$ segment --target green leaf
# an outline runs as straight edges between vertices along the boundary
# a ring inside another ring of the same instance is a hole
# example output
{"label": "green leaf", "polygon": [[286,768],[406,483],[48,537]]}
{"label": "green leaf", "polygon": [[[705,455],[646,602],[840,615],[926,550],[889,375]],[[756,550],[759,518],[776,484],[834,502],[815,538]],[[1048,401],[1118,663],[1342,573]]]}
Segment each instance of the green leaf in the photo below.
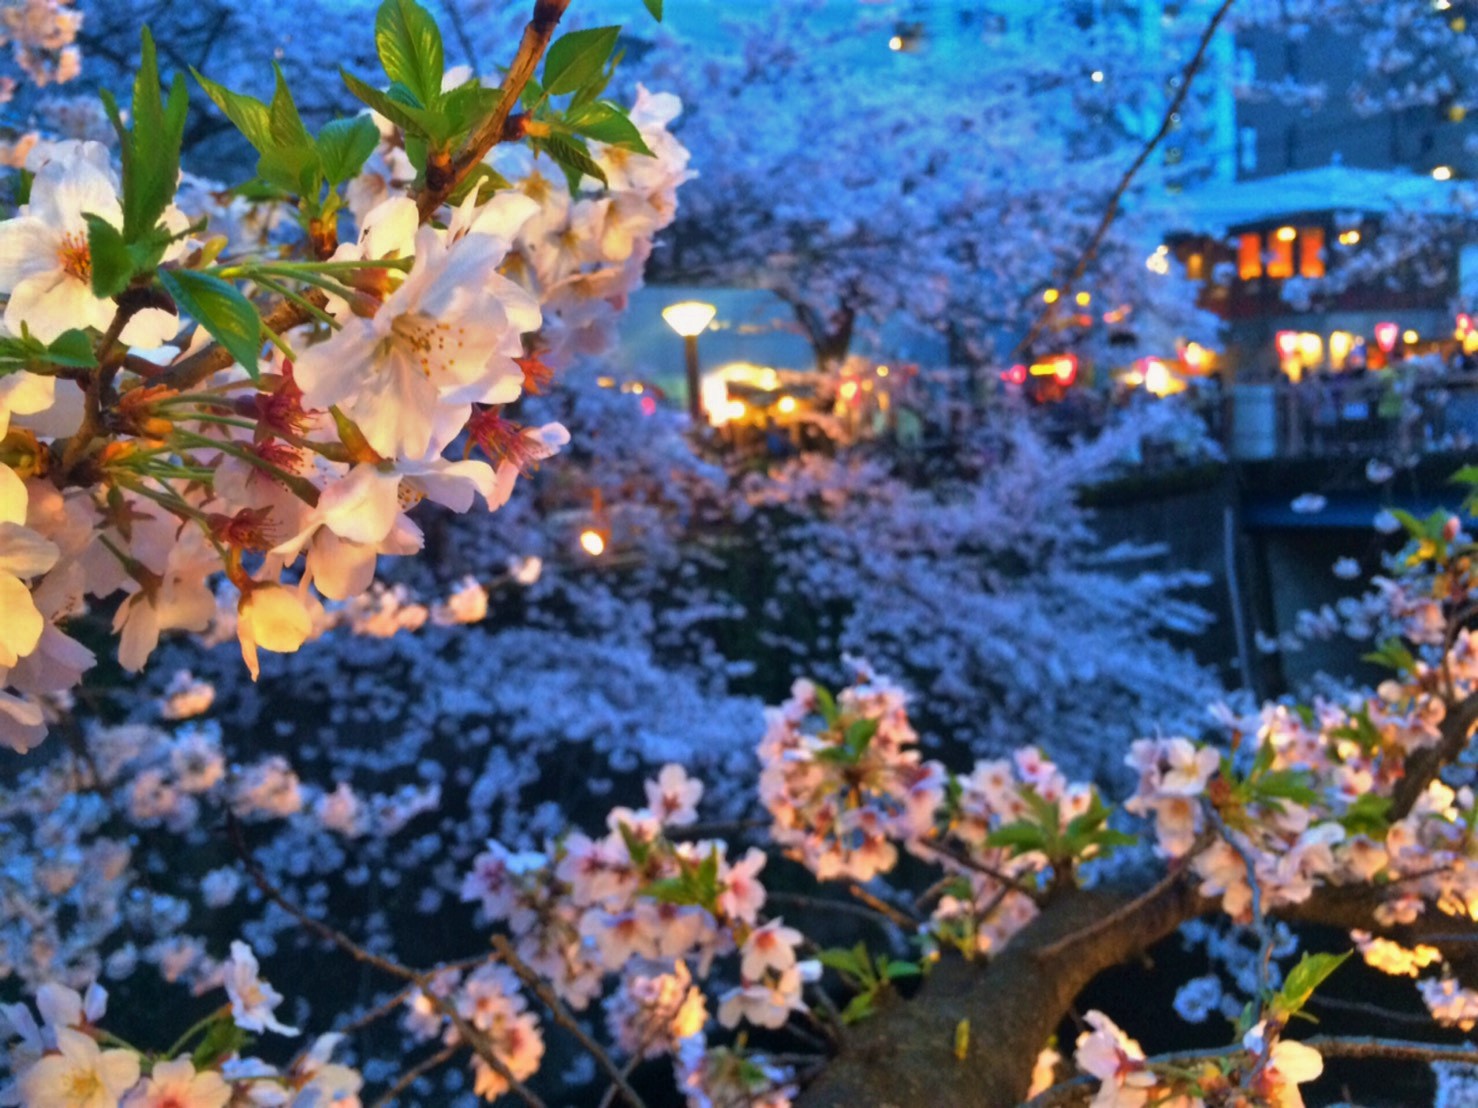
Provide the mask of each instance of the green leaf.
{"label": "green leaf", "polygon": [[1362,660],[1390,668],[1399,673],[1411,672],[1417,662],[1412,653],[1400,639],[1393,637],[1382,642],[1376,651],[1364,655]]}
{"label": "green leaf", "polygon": [[181,308],[210,333],[243,367],[254,382],[257,378],[262,339],[262,323],[256,308],[238,289],[220,278],[190,270],[162,270],[158,278]]}
{"label": "green leaf", "polygon": [[1352,834],[1365,834],[1373,838],[1383,839],[1390,827],[1387,815],[1392,803],[1392,798],[1374,793],[1363,793],[1352,802],[1338,821]]}
{"label": "green leaf", "polygon": [[1280,992],[1274,999],[1274,1008],[1286,1016],[1295,1014],[1306,1004],[1313,993],[1352,953],[1347,951],[1339,955],[1325,953],[1305,954],[1298,964],[1290,971]]}
{"label": "green leaf", "polygon": [[192,67],[191,73],[209,97],[260,154],[264,153],[275,145],[271,136],[270,110],[266,104],[250,96],[234,92],[207,78]]}
{"label": "green leaf", "polygon": [[835,699],[829,690],[816,683],[813,687],[815,700],[819,711],[828,726],[835,726],[838,716],[838,709]]}
{"label": "green leaf", "polygon": [[1285,799],[1306,806],[1316,802],[1319,796],[1311,783],[1311,776],[1304,771],[1290,770],[1279,770],[1266,773],[1257,782],[1255,788],[1256,794],[1263,798]]}
{"label": "green leaf", "polygon": [[561,95],[574,92],[590,81],[599,77],[615,46],[620,30],[617,25],[571,32],[561,37],[548,50],[543,71],[543,82],[547,95]]}
{"label": "green leaf", "polygon": [[860,979],[862,975],[854,951],[842,948],[831,948],[820,951],[817,956],[822,965],[838,972],[856,979]]}
{"label": "green leaf", "polygon": [[502,90],[494,88],[486,88],[474,81],[470,81],[445,94],[440,105],[440,111],[444,119],[449,138],[457,138],[470,132],[496,109],[502,98]]}
{"label": "green leaf", "polygon": [[1478,486],[1478,465],[1465,465],[1455,472],[1448,483]]}
{"label": "green leaf", "polygon": [[384,0],[377,13],[375,29],[376,48],[385,72],[392,82],[399,82],[415,94],[422,107],[435,108],[440,98],[444,67],[444,48],[441,34],[434,19],[427,10],[414,0]]}
{"label": "green leaf", "polygon": [[859,1022],[873,1014],[874,995],[870,992],[865,992],[854,996],[842,1010],[841,1016],[844,1023],[849,1025]]}
{"label": "green leaf", "polygon": [[373,153],[379,142],[379,131],[369,117],[361,115],[350,119],[336,119],[325,125],[315,139],[315,144],[323,171],[331,185],[343,184],[356,176]]}
{"label": "green leaf", "polygon": [[990,833],[986,840],[987,846],[1011,848],[1017,854],[1043,850],[1047,844],[1047,837],[1043,828],[1036,823],[1020,820],[1003,826]]}
{"label": "green leaf", "polygon": [[177,73],[171,85],[167,104],[162,98],[155,45],[147,27],[142,32],[141,64],[135,81],[130,127],[125,128],[116,103],[110,95],[103,94],[104,104],[120,139],[123,223],[121,230],[124,241],[132,243],[153,230],[175,193],[179,171],[179,158],[188,103],[188,95],[183,76]]}
{"label": "green leaf", "polygon": [[618,829],[632,861],[636,866],[641,867],[645,865],[650,855],[651,848],[650,844],[638,837],[627,823],[621,821],[618,825]]}
{"label": "green leaf", "polygon": [[619,107],[606,101],[598,101],[581,106],[567,115],[564,122],[570,129],[591,139],[648,156],[654,156],[636,127]]}
{"label": "green leaf", "polygon": [[493,193],[510,187],[509,181],[485,163],[477,163],[459,183],[449,198],[452,207],[459,205],[474,189],[478,194],[478,203],[485,203]]}
{"label": "green leaf", "polygon": [[880,725],[880,719],[858,719],[849,724],[844,735],[844,744],[847,750],[853,755],[854,759],[865,752],[871,741],[875,737]]}
{"label": "green leaf", "polygon": [[46,360],[53,364],[66,367],[85,368],[93,368],[98,364],[94,351],[92,341],[84,331],[74,329],[64,332],[46,348]]}
{"label": "green leaf", "polygon": [[906,961],[896,961],[879,959],[883,977],[889,980],[920,976],[922,971],[918,964]]}
{"label": "green leaf", "polygon": [[656,21],[661,22],[663,18],[663,0],[644,0],[645,7]]}
{"label": "green leaf", "polygon": [[277,147],[264,153],[258,161],[257,172],[264,181],[293,195],[316,201],[321,188],[322,168],[316,145],[309,144]]}
{"label": "green leaf", "polygon": [[388,93],[374,87],[341,68],[341,78],[354,96],[399,127],[408,135],[425,137],[438,129],[439,119],[434,113],[397,101]]}
{"label": "green leaf", "polygon": [[205,1070],[222,1059],[238,1053],[250,1043],[251,1037],[244,1031],[237,1027],[231,1019],[223,1018],[213,1022],[191,1056],[196,1070]]}
{"label": "green leaf", "polygon": [[88,247],[91,263],[91,284],[94,295],[104,299],[115,297],[127,287],[134,274],[133,261],[122,233],[110,223],[98,216],[89,213],[84,215],[88,228]]}
{"label": "green leaf", "polygon": [[312,138],[302,120],[282,71],[274,62],[275,85],[273,98],[269,107],[269,133],[274,147],[311,146]]}

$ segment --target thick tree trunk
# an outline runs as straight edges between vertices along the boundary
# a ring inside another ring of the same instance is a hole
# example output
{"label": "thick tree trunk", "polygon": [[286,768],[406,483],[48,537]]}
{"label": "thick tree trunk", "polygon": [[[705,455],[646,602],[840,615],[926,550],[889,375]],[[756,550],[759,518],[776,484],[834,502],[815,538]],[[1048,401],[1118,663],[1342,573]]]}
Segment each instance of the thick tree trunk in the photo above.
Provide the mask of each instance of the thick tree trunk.
{"label": "thick tree trunk", "polygon": [[[977,964],[950,957],[938,964],[914,999],[892,1003],[847,1032],[840,1054],[798,1100],[799,1108],[916,1108],[1008,1108],[1026,1097],[1034,1062],[1080,992],[1101,972],[1125,961],[1166,936],[1206,907],[1187,882],[1178,880],[1156,886],[1107,891],[1071,891],[1056,899],[993,960]],[[962,1021],[969,1021],[969,1045],[962,1060],[955,1056],[957,1033]],[[1071,935],[1084,937],[1043,953]]]}
{"label": "thick tree trunk", "polygon": [[837,368],[848,356],[857,314],[851,307],[843,306],[826,316],[806,305],[792,304],[793,310],[812,346],[818,370],[825,372]]}

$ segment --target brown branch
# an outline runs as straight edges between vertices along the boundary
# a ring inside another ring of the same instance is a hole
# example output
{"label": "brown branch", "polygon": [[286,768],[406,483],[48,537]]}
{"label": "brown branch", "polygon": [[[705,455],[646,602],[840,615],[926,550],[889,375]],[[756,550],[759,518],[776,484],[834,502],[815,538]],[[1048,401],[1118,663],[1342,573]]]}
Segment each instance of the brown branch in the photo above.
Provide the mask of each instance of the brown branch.
{"label": "brown branch", "polygon": [[[771,891],[767,896],[767,903],[782,906],[788,905],[802,911],[814,911],[826,913],[842,913],[856,916],[878,926],[897,926],[897,921],[890,915],[876,910],[864,904],[857,904],[833,898]],[[909,924],[910,931],[917,924]]]}
{"label": "brown branch", "polygon": [[1393,823],[1408,815],[1427,787],[1437,776],[1441,769],[1455,760],[1465,748],[1478,717],[1478,694],[1474,694],[1455,704],[1448,704],[1446,714],[1439,727],[1441,738],[1437,745],[1418,751],[1406,760],[1405,775],[1393,791],[1393,801],[1388,817]]}
{"label": "brown branch", "polygon": [[[1088,267],[1096,257],[1109,230],[1119,212],[1123,199],[1134,179],[1170,131],[1215,36],[1235,0],[1222,0],[1203,32],[1194,55],[1181,71],[1179,88],[1164,112],[1159,128],[1144,146],[1118,182],[1096,228],[1061,287],[1064,300],[1085,274]],[[1017,345],[1013,353],[1013,358],[1029,350],[1040,335],[1054,309],[1054,305],[1045,305],[1035,318],[1027,334]]]}
{"label": "brown branch", "polygon": [[232,844],[248,873],[262,894],[285,911],[309,931],[330,942],[359,962],[369,965],[387,975],[414,984],[427,999],[453,1026],[463,1042],[507,1083],[510,1089],[532,1108],[546,1108],[544,1102],[516,1077],[496,1052],[486,1035],[471,1025],[453,1005],[434,993],[430,974],[410,968],[370,952],[340,931],[313,917],[289,898],[275,885],[252,855],[244,837],[240,823],[232,813],[227,812],[227,830]]}
{"label": "brown branch", "polygon": [[571,0],[535,0],[532,17],[526,26],[516,55],[508,70],[501,87],[502,96],[497,106],[477,128],[449,166],[438,169],[431,163],[427,168],[427,185],[418,198],[418,208],[423,222],[437,210],[493,147],[509,138],[508,125],[514,109],[537,68]]}
{"label": "brown branch", "polygon": [[520,957],[505,936],[496,933],[492,938],[492,944],[499,957],[540,1000],[548,1009],[558,1025],[570,1032],[606,1073],[632,1108],[645,1108],[644,1103],[606,1051],[581,1028],[565,1004],[539,974]]}

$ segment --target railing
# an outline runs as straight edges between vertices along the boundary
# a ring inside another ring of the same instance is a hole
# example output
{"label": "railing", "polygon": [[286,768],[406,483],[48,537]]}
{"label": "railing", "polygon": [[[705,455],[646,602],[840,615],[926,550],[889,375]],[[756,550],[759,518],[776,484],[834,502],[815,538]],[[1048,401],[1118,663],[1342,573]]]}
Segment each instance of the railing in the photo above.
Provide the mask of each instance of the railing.
{"label": "railing", "polygon": [[1378,375],[1359,377],[1312,377],[1298,383],[1239,384],[1232,388],[1227,423],[1230,454],[1245,460],[1346,455],[1407,454],[1459,447],[1478,442],[1478,372],[1424,380]]}

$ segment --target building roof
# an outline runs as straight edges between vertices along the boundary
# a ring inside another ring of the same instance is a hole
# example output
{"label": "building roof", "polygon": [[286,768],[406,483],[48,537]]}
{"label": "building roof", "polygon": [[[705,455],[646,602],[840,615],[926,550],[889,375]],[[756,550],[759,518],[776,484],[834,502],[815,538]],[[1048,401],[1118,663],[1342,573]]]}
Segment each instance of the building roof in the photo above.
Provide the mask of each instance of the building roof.
{"label": "building roof", "polygon": [[1170,226],[1186,230],[1225,229],[1268,221],[1299,213],[1338,212],[1381,214],[1397,211],[1427,211],[1436,214],[1455,214],[1471,210],[1471,196],[1460,182],[1438,181],[1429,176],[1408,172],[1335,165],[1277,175],[1208,185],[1188,191],[1167,201]]}

